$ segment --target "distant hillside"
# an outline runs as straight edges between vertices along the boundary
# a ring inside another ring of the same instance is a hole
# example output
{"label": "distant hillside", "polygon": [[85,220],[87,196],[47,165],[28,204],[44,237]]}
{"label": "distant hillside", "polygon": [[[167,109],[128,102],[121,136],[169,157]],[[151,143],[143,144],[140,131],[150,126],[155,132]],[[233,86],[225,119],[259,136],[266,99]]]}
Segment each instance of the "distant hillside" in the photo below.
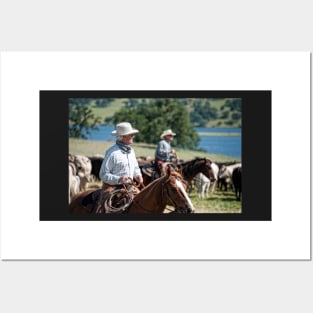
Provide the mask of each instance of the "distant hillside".
{"label": "distant hillside", "polygon": [[[241,127],[241,99],[230,99],[222,98],[224,99],[204,98],[177,98],[172,100],[180,103],[185,106],[190,114],[190,120],[195,127],[223,127],[228,128]],[[83,104],[90,106],[95,116],[100,117],[104,124],[112,124],[112,116],[124,106],[132,107],[138,105],[149,105],[149,102],[157,100],[154,98],[148,99],[110,98],[106,98],[104,99],[89,99]]]}

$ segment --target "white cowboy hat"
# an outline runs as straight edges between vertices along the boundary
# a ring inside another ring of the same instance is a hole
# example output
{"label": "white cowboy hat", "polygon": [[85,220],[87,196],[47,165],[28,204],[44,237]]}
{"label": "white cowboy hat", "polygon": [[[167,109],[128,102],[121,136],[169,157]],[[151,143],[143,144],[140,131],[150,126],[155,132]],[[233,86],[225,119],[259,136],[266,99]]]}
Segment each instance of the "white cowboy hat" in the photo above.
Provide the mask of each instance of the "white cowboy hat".
{"label": "white cowboy hat", "polygon": [[119,136],[124,136],[139,133],[139,130],[135,129],[132,128],[131,124],[127,122],[123,122],[116,125],[116,130],[112,131],[112,135]]}
{"label": "white cowboy hat", "polygon": [[177,134],[171,131],[173,130],[169,129],[164,131],[163,132],[160,137],[160,138],[164,138],[165,136],[170,135],[174,136]]}

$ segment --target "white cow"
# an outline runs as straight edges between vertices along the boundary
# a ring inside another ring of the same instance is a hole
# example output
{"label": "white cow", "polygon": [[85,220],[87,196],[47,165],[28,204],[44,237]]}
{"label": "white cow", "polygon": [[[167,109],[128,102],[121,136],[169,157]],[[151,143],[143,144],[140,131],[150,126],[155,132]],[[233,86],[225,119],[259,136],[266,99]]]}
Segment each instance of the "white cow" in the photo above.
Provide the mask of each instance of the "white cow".
{"label": "white cow", "polygon": [[88,157],[81,155],[73,155],[69,154],[69,201],[71,200],[74,195],[81,191],[82,191],[86,190],[88,186],[88,182],[92,181],[91,180],[91,173],[92,167],[90,159]]}
{"label": "white cow", "polygon": [[77,175],[82,178],[84,177],[89,178],[91,174],[92,166],[91,161],[88,157],[81,155],[73,155],[74,159],[72,162],[75,164],[76,168],[76,175]]}
{"label": "white cow", "polygon": [[69,204],[74,195],[76,195],[80,190],[80,180],[79,176],[76,175],[76,167],[74,163],[70,162],[69,163],[69,177],[68,175],[69,183],[69,189],[68,193],[69,199]]}

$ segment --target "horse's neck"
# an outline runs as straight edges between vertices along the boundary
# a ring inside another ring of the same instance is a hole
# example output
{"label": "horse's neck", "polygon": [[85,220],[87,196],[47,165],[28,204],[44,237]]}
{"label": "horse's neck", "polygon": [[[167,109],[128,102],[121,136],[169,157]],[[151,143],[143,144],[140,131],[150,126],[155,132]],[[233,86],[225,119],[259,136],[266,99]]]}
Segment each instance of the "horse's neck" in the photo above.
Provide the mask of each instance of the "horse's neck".
{"label": "horse's neck", "polygon": [[165,210],[166,206],[162,193],[162,182],[156,182],[158,183],[151,182],[147,187],[140,191],[138,195],[135,196],[132,203],[129,208],[129,213],[161,213]]}
{"label": "horse's neck", "polygon": [[193,179],[198,173],[202,172],[202,169],[203,165],[201,161],[196,161],[191,164],[188,164],[188,165],[184,167],[184,178],[187,179]]}

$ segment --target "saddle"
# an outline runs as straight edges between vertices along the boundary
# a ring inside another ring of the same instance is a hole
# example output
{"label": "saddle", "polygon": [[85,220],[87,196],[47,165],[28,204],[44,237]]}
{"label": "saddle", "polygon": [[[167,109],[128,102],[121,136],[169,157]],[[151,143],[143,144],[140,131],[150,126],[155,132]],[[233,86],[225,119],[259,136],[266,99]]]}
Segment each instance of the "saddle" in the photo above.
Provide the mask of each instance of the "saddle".
{"label": "saddle", "polygon": [[155,170],[153,166],[146,166],[141,168],[142,173],[150,177],[153,177]]}
{"label": "saddle", "polygon": [[141,168],[142,174],[147,176],[150,177],[151,181],[152,181],[160,177],[160,174],[156,171],[154,166],[149,166],[151,167],[145,167]]}

